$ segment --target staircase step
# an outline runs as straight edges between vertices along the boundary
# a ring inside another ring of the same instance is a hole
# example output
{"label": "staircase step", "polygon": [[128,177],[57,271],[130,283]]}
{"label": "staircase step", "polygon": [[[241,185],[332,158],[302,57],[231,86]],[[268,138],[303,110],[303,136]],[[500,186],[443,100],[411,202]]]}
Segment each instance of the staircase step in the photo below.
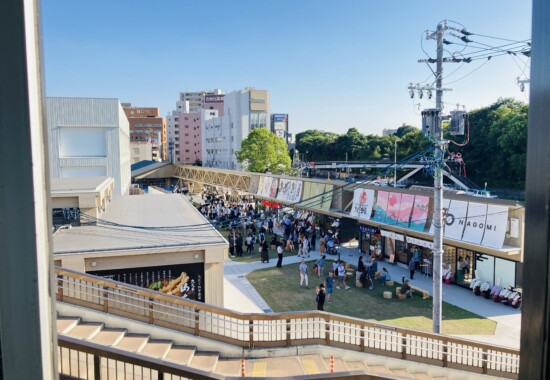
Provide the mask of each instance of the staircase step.
{"label": "staircase step", "polygon": [[190,362],[196,351],[195,347],[185,346],[173,345],[165,357],[164,360],[184,365],[189,365]]}
{"label": "staircase step", "polygon": [[[217,363],[215,368],[213,372],[226,376],[230,376],[237,377],[241,375],[241,359],[220,359]],[[247,376],[253,375],[247,373]]]}
{"label": "staircase step", "polygon": [[367,366],[362,362],[346,362],[347,367],[349,371],[362,371],[367,370]]}
{"label": "staircase step", "polygon": [[104,323],[94,322],[83,322],[73,328],[64,335],[79,339],[87,340],[94,336],[101,331],[104,326]]}
{"label": "staircase step", "polygon": [[[339,372],[350,371],[348,363],[339,358],[334,357],[334,372]],[[330,371],[330,357],[325,357],[327,358],[324,358],[325,367],[327,368],[327,373],[331,372]]]}
{"label": "staircase step", "polygon": [[189,365],[194,368],[195,368],[210,372],[214,369],[217,363],[219,357],[219,353],[209,352],[195,352],[191,361]]}
{"label": "staircase step", "polygon": [[89,339],[91,341],[98,344],[108,346],[116,345],[119,341],[123,338],[127,331],[126,329],[118,328],[103,328],[103,329],[96,334],[96,335]]}
{"label": "staircase step", "polygon": [[390,370],[391,374],[405,378],[414,379],[414,378],[407,370],[403,369],[392,369]]}
{"label": "staircase step", "polygon": [[154,339],[150,339],[147,343],[138,353],[156,358],[163,359],[169,351],[174,341],[168,340]]}
{"label": "staircase step", "polygon": [[368,370],[375,373],[391,374],[391,372],[385,366],[381,365],[367,365],[367,370]]}
{"label": "staircase step", "polygon": [[308,375],[323,373],[327,373],[328,371],[322,358],[318,355],[305,355],[298,357],[301,363],[305,373]]}
{"label": "staircase step", "polygon": [[61,333],[62,334],[66,333],[76,326],[77,325],[78,325],[81,319],[78,317],[57,317],[56,322],[57,333]]}
{"label": "staircase step", "polygon": [[118,348],[133,352],[139,352],[148,341],[151,335],[143,334],[135,334],[129,333],[124,336],[115,346]]}
{"label": "staircase step", "polygon": [[305,375],[304,371],[301,364],[297,357],[293,356],[294,357],[283,357],[271,358],[267,360],[266,377],[278,377],[285,376],[283,377],[294,376]]}
{"label": "staircase step", "polygon": [[420,373],[413,373],[412,375],[415,380],[431,380],[433,379],[431,376],[424,372]]}

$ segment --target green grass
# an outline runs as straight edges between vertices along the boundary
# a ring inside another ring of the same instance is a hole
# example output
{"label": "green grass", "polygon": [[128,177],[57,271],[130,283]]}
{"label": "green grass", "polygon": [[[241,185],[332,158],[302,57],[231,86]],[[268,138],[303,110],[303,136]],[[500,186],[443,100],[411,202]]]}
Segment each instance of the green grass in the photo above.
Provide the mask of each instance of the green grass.
{"label": "green grass", "polygon": [[[413,298],[405,300],[398,300],[395,296],[395,287],[399,286],[390,287],[376,283],[374,290],[355,287],[355,280],[350,278],[347,282],[351,289],[347,290],[335,288],[332,297],[332,303],[325,303],[325,311],[374,321],[395,326],[426,331],[432,331],[432,299],[424,300],[417,292]],[[309,274],[310,289],[300,288],[299,284],[300,280],[298,268],[298,263],[277,268],[271,268],[255,271],[246,277],[275,312],[312,310],[316,309],[315,294],[315,287],[325,279]],[[497,323],[447,303],[443,303],[442,332],[446,334],[477,335],[493,335]],[[390,291],[394,294],[392,299],[384,299],[382,295],[384,291]]]}

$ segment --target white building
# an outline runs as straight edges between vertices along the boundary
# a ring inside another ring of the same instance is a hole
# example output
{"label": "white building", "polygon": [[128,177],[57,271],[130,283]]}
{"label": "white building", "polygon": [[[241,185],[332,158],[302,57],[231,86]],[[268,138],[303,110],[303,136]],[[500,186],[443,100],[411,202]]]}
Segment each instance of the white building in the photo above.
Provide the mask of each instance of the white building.
{"label": "white building", "polygon": [[[131,164],[145,160],[149,161],[153,160],[153,144],[150,142],[130,142],[131,160]],[[155,161],[160,161],[158,153],[158,149]]]}
{"label": "white building", "polygon": [[235,152],[240,149],[242,140],[246,138],[251,130],[260,127],[269,127],[269,94],[267,90],[257,90],[249,88],[224,95],[224,116],[209,118],[206,114],[201,118],[202,142],[202,152],[203,166],[237,170],[242,170],[236,159]]}
{"label": "white building", "polygon": [[46,101],[46,109],[48,132],[50,174],[51,178],[65,178],[103,176],[113,177],[115,184],[114,195],[128,194],[131,178],[130,168],[131,162],[130,150],[129,123],[118,99],[96,98],[68,98],[48,97]]}

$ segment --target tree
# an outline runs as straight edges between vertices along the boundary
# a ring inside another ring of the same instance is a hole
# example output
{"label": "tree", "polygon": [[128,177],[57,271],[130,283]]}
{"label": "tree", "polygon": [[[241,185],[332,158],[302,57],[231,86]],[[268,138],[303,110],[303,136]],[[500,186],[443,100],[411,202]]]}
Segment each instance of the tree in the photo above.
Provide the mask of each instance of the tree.
{"label": "tree", "polygon": [[193,162],[193,166],[201,166],[202,168],[203,164],[202,166],[202,161],[200,159],[196,159],[194,163]]}
{"label": "tree", "polygon": [[258,128],[252,130],[249,134],[247,138],[242,141],[240,150],[236,152],[237,161],[242,164],[246,171],[262,173],[269,171],[276,173],[281,172],[287,172],[290,170],[291,162],[287,146],[283,138],[278,137],[270,132],[267,128]]}

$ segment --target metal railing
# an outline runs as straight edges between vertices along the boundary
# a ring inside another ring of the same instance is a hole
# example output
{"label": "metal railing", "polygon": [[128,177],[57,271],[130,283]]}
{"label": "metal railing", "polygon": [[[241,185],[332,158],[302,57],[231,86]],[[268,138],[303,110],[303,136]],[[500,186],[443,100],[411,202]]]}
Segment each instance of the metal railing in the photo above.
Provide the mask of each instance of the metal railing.
{"label": "metal railing", "polygon": [[517,379],[520,356],[519,350],[475,342],[464,339],[379,324],[341,315],[318,311],[291,312],[263,314],[247,314],[180,298],[87,274],[56,267],[58,283],[56,297],[60,301],[204,337],[246,348],[279,347],[314,345],[330,346],[445,367]]}

